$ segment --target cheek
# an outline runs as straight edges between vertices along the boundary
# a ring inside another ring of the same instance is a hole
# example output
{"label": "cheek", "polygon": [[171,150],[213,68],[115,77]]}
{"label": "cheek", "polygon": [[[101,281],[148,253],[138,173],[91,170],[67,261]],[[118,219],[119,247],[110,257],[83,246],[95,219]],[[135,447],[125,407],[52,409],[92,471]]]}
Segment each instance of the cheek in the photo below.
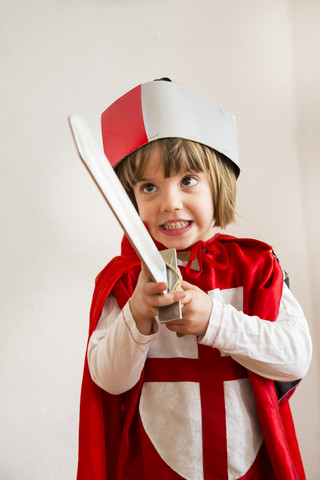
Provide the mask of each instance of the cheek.
{"label": "cheek", "polygon": [[138,207],[138,211],[139,215],[143,222],[150,224],[151,221],[154,216],[154,212],[155,213],[150,205],[146,204],[143,202],[139,202],[137,203]]}
{"label": "cheek", "polygon": [[143,212],[143,202],[141,202],[141,200],[139,196],[140,195],[137,195],[134,191],[134,197],[137,207],[138,212],[140,217],[141,217],[141,212]]}
{"label": "cheek", "polygon": [[205,208],[201,210],[203,221],[206,223],[212,223],[214,216],[214,212],[213,201],[211,191],[207,193],[203,199],[203,200],[202,204],[207,205],[207,208]]}

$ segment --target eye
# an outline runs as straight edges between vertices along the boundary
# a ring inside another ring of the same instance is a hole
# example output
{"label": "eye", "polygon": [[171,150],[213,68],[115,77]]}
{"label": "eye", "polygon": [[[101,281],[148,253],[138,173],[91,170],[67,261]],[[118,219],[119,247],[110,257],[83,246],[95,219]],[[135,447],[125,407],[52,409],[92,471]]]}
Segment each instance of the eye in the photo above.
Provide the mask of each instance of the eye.
{"label": "eye", "polygon": [[140,188],[141,192],[146,193],[146,194],[153,193],[157,191],[157,189],[155,185],[151,183],[144,183],[146,184],[142,184]]}
{"label": "eye", "polygon": [[194,176],[190,175],[186,175],[181,181],[182,188],[183,187],[190,187],[195,186],[198,182],[198,178]]}

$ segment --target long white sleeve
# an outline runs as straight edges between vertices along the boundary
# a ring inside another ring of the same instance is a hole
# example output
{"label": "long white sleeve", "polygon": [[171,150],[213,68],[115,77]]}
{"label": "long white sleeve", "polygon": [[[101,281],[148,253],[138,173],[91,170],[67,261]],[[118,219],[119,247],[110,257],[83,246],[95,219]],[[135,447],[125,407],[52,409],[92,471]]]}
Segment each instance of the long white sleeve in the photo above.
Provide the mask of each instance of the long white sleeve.
{"label": "long white sleeve", "polygon": [[[279,381],[292,381],[303,377],[308,369],[311,359],[312,347],[308,326],[301,307],[285,284],[276,322],[270,322],[257,317],[247,315],[230,304],[225,302],[223,296],[224,291],[216,290],[210,293],[213,298],[213,308],[208,328],[205,335],[199,339],[199,343],[220,349],[222,355],[230,355],[239,363],[258,374]],[[140,333],[131,314],[129,303],[121,310],[114,296],[110,295],[105,304],[96,328],[90,339],[88,349],[88,359],[90,372],[93,379],[100,387],[113,394],[123,393],[136,384],[139,379],[151,345],[158,337],[157,324],[154,324],[155,333],[145,336]]]}
{"label": "long white sleeve", "polygon": [[297,380],[305,375],[310,365],[312,350],[311,338],[306,320],[301,307],[285,284],[284,285],[278,316],[274,323],[257,317],[247,315],[219,299],[219,290],[215,294],[213,300],[213,308],[208,328],[200,343],[217,348],[224,354],[229,354],[236,361],[255,373],[274,380],[285,381]]}
{"label": "long white sleeve", "polygon": [[[150,343],[156,339],[157,332],[147,336],[140,333],[132,316],[128,302],[121,312],[119,305],[115,297],[111,294],[105,303],[97,326],[90,339],[88,347],[88,361],[90,373],[93,380],[102,388],[112,394],[120,394],[132,388],[139,380],[148,352]],[[154,326],[154,331],[157,331],[157,325],[155,321]]]}

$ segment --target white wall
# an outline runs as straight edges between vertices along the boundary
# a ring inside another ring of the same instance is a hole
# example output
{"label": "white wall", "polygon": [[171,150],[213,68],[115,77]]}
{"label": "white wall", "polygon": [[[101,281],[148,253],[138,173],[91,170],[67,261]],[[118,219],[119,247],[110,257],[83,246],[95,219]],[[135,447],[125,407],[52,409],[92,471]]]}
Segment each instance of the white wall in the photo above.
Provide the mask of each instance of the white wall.
{"label": "white wall", "polygon": [[272,244],[291,275],[292,289],[304,307],[314,338],[315,355],[310,372],[291,401],[308,480],[317,480],[319,469],[319,365],[316,314],[320,307],[318,291],[320,284],[318,208],[319,148],[319,0],[241,0],[77,0],[28,0],[2,0],[0,21],[1,101],[1,236],[1,345],[1,403],[0,478],[4,480],[68,480],[75,477],[77,449],[78,402],[88,324],[88,314],[95,275],[119,249],[120,230],[77,156],[67,121],[68,114],[77,113],[83,115],[100,141],[99,116],[106,106],[132,86],[162,76],[167,76],[211,98],[237,116],[243,170],[239,182],[238,210],[242,216],[229,233],[260,238]]}

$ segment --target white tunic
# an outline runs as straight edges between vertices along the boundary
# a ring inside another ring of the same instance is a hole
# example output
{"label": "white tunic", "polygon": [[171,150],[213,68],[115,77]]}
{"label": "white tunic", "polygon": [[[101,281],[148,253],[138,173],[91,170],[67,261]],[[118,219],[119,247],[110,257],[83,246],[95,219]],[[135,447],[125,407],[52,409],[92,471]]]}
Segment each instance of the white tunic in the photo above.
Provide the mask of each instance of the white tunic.
{"label": "white tunic", "polygon": [[[243,296],[242,287],[223,290],[216,289],[208,293],[214,303],[206,334],[200,338],[188,335],[179,338],[164,325],[158,325],[155,321],[152,335],[142,335],[137,328],[128,303],[121,311],[115,297],[111,294],[106,301],[96,328],[89,341],[88,354],[89,367],[92,378],[100,387],[113,394],[120,394],[132,388],[138,382],[147,357],[160,358],[198,358],[198,343],[217,348],[222,356],[229,355],[236,361],[248,369],[267,378],[282,381],[292,381],[303,377],[307,371],[311,360],[311,341],[308,327],[302,309],[288,288],[284,285],[278,316],[275,323],[242,313]],[[142,422],[146,432],[160,455],[167,464],[184,478],[199,480],[203,479],[202,452],[201,404],[199,384],[192,382],[144,382],[142,390],[139,409]],[[256,411],[255,401],[248,378],[224,382],[226,415],[228,468],[228,478],[232,480],[240,477],[247,472],[254,460],[262,443],[262,435]]]}

